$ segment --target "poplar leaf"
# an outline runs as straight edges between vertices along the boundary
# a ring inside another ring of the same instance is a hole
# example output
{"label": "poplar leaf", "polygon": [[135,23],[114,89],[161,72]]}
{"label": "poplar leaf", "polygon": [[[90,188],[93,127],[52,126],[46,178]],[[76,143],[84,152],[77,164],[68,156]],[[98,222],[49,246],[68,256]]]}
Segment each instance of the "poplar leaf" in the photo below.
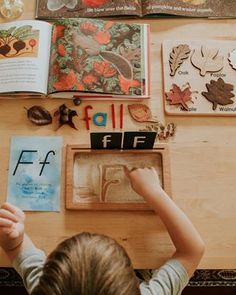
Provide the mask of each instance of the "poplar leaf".
{"label": "poplar leaf", "polygon": [[170,57],[169,61],[171,73],[169,74],[172,76],[174,76],[177,70],[182,64],[184,61],[184,60],[188,58],[191,51],[188,45],[184,44],[182,44],[175,47],[173,47],[171,54],[170,52]]}
{"label": "poplar leaf", "polygon": [[201,76],[205,76],[207,72],[216,72],[220,71],[223,67],[224,66],[223,61],[224,61],[224,57],[218,55],[219,50],[217,49],[208,49],[204,46],[203,46],[199,49],[194,50],[193,55],[192,53],[191,61],[194,66],[200,70],[200,74]]}

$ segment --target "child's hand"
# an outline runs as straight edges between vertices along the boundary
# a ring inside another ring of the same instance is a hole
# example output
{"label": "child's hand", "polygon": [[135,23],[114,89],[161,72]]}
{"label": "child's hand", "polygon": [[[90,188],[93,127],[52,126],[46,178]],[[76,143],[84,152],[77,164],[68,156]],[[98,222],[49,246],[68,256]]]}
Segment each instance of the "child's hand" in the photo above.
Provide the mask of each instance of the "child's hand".
{"label": "child's hand", "polygon": [[125,170],[126,174],[130,181],[132,187],[134,191],[145,198],[150,192],[153,193],[157,193],[161,191],[162,190],[157,172],[156,171],[153,167],[151,168],[142,168],[132,169],[130,172],[125,166]]}
{"label": "child's hand", "polygon": [[25,216],[23,212],[18,208],[8,203],[4,203],[4,204],[0,206],[0,245],[5,251],[9,251],[14,249],[20,245],[23,241],[24,233],[24,224]]}

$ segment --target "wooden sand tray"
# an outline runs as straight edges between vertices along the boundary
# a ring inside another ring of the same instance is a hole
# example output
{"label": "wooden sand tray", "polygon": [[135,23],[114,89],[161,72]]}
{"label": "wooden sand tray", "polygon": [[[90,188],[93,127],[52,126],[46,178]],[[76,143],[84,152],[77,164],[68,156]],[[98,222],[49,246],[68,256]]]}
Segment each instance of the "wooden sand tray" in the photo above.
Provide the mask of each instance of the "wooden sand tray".
{"label": "wooden sand tray", "polygon": [[67,145],[66,178],[66,209],[99,210],[151,210],[147,203],[137,194],[133,191],[127,178],[124,171],[124,165],[129,169],[141,167],[149,167],[153,166],[156,170],[159,176],[163,188],[169,195],[171,194],[170,177],[170,167],[168,151],[167,147],[163,146],[159,146],[151,150],[94,150],[82,148],[78,145]]}
{"label": "wooden sand tray", "polygon": [[183,40],[163,41],[162,51],[164,75],[164,103],[166,113],[172,115],[200,115],[235,116],[236,112],[236,41]]}

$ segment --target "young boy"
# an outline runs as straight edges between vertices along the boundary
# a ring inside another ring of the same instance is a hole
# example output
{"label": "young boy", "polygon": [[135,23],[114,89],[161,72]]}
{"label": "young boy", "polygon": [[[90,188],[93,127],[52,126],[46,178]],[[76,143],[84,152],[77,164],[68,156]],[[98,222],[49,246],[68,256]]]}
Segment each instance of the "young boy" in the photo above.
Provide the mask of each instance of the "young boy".
{"label": "young boy", "polygon": [[6,203],[1,206],[0,213],[0,245],[5,251],[15,268],[22,277],[27,290],[33,295],[140,295],[180,295],[199,263],[204,251],[204,243],[194,227],[190,221],[161,188],[157,174],[154,168],[140,168],[125,172],[130,180],[132,188],[145,199],[160,217],[165,225],[176,249],[173,255],[160,269],[155,271],[150,281],[139,285],[132,267],[131,261],[123,248],[111,238],[102,235],[83,233],[70,238],[61,243],[47,258],[43,252],[35,247],[33,243],[24,232],[24,213],[18,208]]}

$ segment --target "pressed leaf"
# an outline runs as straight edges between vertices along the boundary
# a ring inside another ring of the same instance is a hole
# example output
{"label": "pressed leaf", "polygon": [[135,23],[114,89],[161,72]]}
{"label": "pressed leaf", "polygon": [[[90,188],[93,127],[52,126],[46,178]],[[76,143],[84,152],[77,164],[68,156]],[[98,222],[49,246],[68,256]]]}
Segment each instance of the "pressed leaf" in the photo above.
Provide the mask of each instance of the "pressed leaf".
{"label": "pressed leaf", "polygon": [[174,76],[177,70],[182,64],[184,61],[184,60],[188,58],[191,51],[188,45],[184,44],[182,44],[173,48],[171,53],[170,54],[169,62],[170,66],[171,73],[169,74],[172,76]]}
{"label": "pressed leaf", "polygon": [[201,76],[205,76],[207,72],[216,72],[220,71],[223,67],[224,66],[223,61],[224,61],[224,57],[218,55],[219,50],[217,49],[208,49],[204,46],[203,46],[199,49],[194,50],[193,55],[192,53],[191,61],[194,66],[200,70],[200,74]]}
{"label": "pressed leaf", "polygon": [[46,109],[41,106],[34,105],[36,106],[33,106],[29,109],[27,109],[27,116],[30,121],[36,125],[40,126],[47,125],[52,123],[52,117],[50,113]]}
{"label": "pressed leaf", "polygon": [[150,109],[147,105],[139,103],[134,104],[128,105],[128,109],[131,116],[135,121],[140,122],[157,122],[157,120],[153,119],[152,114]]}
{"label": "pressed leaf", "polygon": [[221,78],[220,77],[217,81],[213,80],[209,81],[211,82],[206,84],[206,85],[208,92],[202,92],[202,95],[209,101],[213,103],[213,110],[216,110],[218,104],[222,105],[226,105],[234,103],[234,101],[230,99],[235,96],[234,95],[232,92],[234,90],[234,86],[231,84],[223,82],[225,81]]}
{"label": "pressed leaf", "polygon": [[70,126],[72,128],[78,130],[73,122],[73,117],[78,115],[76,111],[68,108],[65,104],[62,104],[59,108],[54,114],[54,116],[59,116],[59,124],[58,128],[66,124]]}

